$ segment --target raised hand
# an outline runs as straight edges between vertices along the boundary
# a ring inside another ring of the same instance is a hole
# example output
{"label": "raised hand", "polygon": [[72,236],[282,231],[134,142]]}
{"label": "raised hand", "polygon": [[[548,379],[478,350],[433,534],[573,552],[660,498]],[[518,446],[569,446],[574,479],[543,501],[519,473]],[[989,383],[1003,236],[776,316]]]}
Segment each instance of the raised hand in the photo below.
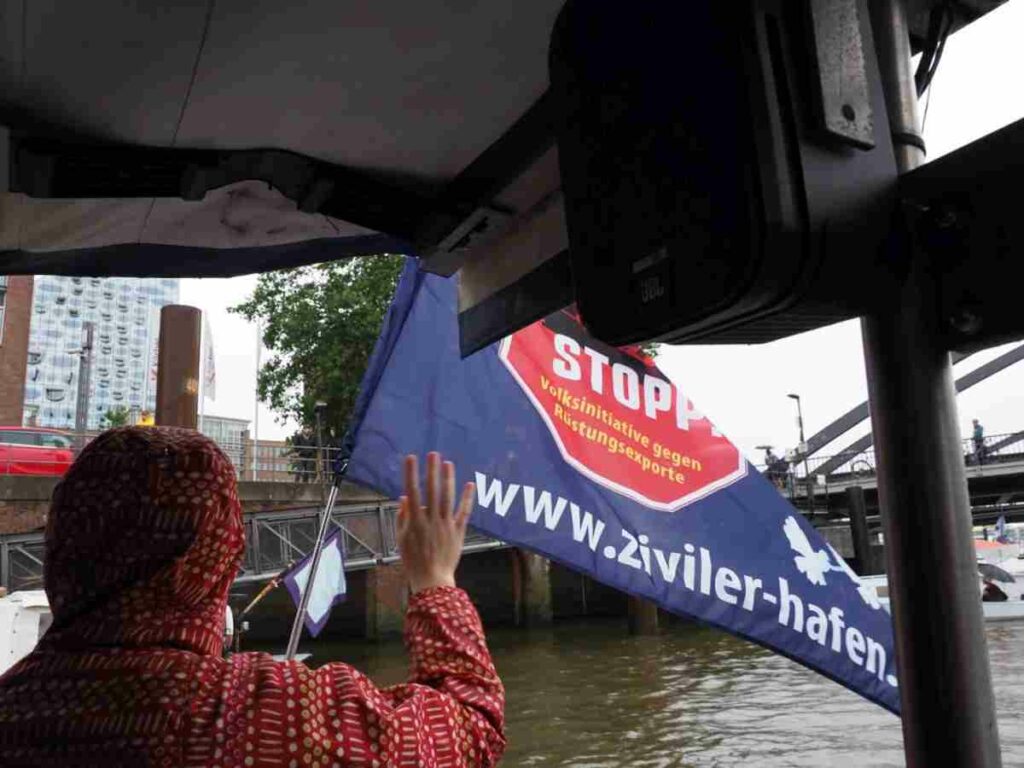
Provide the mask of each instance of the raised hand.
{"label": "raised hand", "polygon": [[436,586],[455,586],[455,569],[460,559],[468,521],[474,503],[475,487],[471,482],[464,486],[457,507],[455,507],[455,468],[453,462],[443,462],[439,452],[430,452],[426,460],[426,497],[421,496],[418,461],[415,455],[407,456],[403,466],[405,493],[399,500],[397,531],[399,549],[413,593]]}

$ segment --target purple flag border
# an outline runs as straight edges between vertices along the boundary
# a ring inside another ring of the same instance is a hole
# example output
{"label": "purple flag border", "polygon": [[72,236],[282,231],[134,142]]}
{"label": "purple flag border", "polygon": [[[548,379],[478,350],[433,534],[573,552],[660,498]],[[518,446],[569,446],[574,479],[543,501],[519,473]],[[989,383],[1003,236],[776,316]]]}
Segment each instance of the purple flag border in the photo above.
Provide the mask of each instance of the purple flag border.
{"label": "purple flag border", "polygon": [[[304,624],[311,637],[316,638],[328,622],[334,607],[338,604],[347,601],[347,576],[346,578],[346,591],[335,596],[321,620],[317,622],[311,619],[308,610],[303,618]],[[293,566],[283,579],[286,588],[293,600],[297,610],[301,602],[302,592],[297,583],[295,576],[304,566],[311,562],[312,555],[308,555]],[[340,528],[324,541],[324,551],[330,546],[336,546],[341,557],[343,572],[345,563],[344,552],[341,537],[344,531]],[[311,588],[314,580],[307,580],[307,588]]]}

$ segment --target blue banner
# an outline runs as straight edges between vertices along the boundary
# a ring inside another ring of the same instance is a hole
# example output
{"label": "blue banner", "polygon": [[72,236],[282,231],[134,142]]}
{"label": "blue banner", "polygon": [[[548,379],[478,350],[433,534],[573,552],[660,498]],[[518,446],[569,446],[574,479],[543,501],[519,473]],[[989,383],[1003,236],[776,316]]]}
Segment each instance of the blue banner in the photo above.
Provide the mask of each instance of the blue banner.
{"label": "blue banner", "polygon": [[409,259],[364,380],[349,441],[348,478],[394,498],[401,493],[401,457],[437,449],[456,463],[461,480],[477,482],[477,503],[470,524],[496,538],[535,551],[626,592],[651,599],[666,610],[697,619],[753,641],[804,664],[897,714],[899,710],[891,620],[872,589],[863,585],[835,551],[687,398],[684,389],[668,380],[638,349],[614,349],[589,336],[571,311],[558,312],[463,360],[459,354],[456,282],[424,273]]}

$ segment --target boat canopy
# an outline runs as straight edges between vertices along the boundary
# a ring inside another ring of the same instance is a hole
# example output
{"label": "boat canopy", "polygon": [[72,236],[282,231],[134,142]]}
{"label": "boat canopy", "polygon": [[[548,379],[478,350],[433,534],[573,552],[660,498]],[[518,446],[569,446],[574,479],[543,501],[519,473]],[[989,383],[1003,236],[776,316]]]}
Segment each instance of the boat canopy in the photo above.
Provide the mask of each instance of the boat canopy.
{"label": "boat canopy", "polygon": [[[547,82],[547,42],[563,0],[512,3],[495,0],[382,0],[341,3],[325,0],[288,4],[267,0],[181,0],[176,3],[61,0],[38,4],[5,0],[2,5],[0,164],[9,183],[0,192],[0,272],[157,276],[226,276],[383,251],[416,252],[439,272],[449,273],[465,262],[465,246],[497,223],[537,210],[539,226],[559,228],[560,220],[547,214],[559,186]],[[998,5],[1001,0],[956,0],[957,26]],[[915,38],[924,38],[931,0],[914,0]]]}

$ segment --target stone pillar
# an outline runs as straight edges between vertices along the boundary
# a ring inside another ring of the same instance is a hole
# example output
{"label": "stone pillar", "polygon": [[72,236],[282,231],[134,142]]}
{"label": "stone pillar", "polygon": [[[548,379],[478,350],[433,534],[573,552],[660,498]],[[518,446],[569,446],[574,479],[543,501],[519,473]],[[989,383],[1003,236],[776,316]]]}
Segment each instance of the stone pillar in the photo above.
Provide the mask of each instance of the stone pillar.
{"label": "stone pillar", "polygon": [[201,312],[197,308],[178,305],[168,305],[161,309],[155,424],[162,426],[175,426],[196,429],[198,418],[199,373],[201,321]]}
{"label": "stone pillar", "polygon": [[513,565],[514,593],[517,625],[526,626],[543,626],[552,623],[552,599],[550,562],[542,556],[523,550],[513,550]]}
{"label": "stone pillar", "polygon": [[408,605],[409,590],[407,577],[400,563],[374,566],[366,575],[366,639],[378,640],[401,635],[403,631],[406,610]]}
{"label": "stone pillar", "polygon": [[628,622],[630,634],[639,635],[652,635],[658,632],[658,609],[656,604],[646,599],[630,595],[628,599]]}

